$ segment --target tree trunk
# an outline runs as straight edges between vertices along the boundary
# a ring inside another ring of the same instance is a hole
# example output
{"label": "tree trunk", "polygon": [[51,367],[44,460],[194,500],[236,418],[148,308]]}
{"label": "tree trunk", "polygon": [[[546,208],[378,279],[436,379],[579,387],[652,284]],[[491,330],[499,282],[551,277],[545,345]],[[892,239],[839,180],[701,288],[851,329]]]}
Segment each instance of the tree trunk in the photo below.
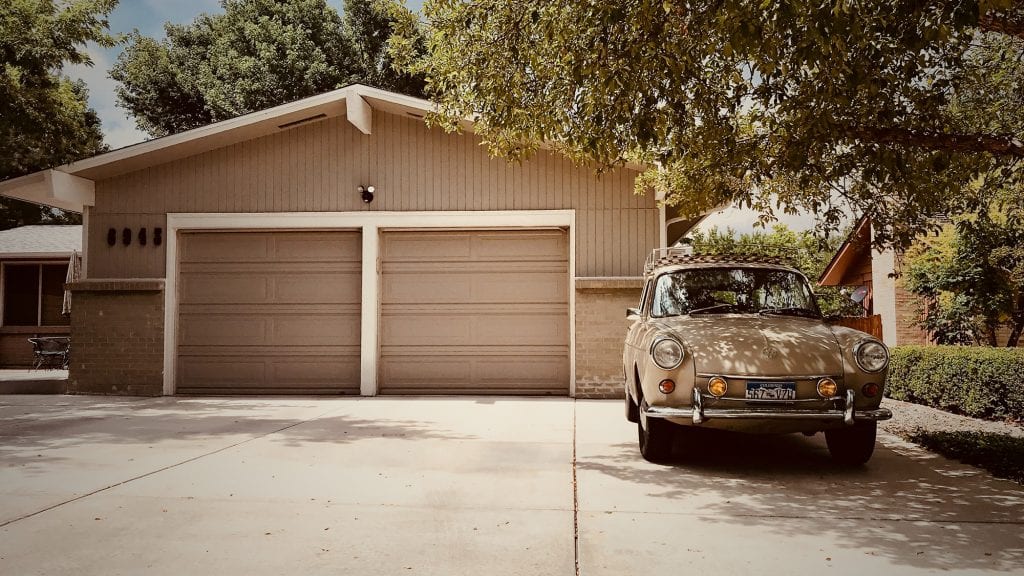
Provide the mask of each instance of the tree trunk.
{"label": "tree trunk", "polygon": [[988,341],[988,345],[992,347],[998,347],[997,330],[998,325],[990,322],[985,322],[985,328],[986,336]]}
{"label": "tree trunk", "polygon": [[1024,291],[1021,291],[1017,298],[1015,309],[1011,316],[1011,324],[1012,328],[1007,341],[1007,347],[1018,347],[1021,335],[1024,330]]}

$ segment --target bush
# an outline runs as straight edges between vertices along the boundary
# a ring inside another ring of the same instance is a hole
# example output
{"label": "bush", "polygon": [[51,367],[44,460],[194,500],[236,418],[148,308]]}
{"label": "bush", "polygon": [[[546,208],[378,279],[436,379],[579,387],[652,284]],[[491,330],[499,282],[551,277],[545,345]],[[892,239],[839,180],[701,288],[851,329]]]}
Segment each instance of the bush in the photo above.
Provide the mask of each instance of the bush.
{"label": "bush", "polygon": [[1010,479],[1024,485],[1024,438],[1014,437],[1005,434],[959,431],[957,432],[919,432],[911,436],[911,440],[935,452],[962,462],[984,468],[997,477]]}
{"label": "bush", "polygon": [[898,400],[908,401],[974,417],[1024,420],[1024,349],[1006,348],[944,346],[902,346],[893,349],[886,388],[886,395]]}

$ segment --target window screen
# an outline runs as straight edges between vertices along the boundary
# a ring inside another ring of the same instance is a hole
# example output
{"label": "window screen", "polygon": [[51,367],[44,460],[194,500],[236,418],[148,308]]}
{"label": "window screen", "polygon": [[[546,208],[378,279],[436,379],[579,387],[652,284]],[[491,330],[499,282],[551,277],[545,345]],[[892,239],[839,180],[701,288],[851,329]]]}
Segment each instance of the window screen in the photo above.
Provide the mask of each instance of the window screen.
{"label": "window screen", "polygon": [[7,326],[36,326],[38,321],[39,303],[39,265],[5,265],[3,269],[4,283],[3,324]]}
{"label": "window screen", "polygon": [[41,325],[46,326],[69,325],[69,318],[62,314],[64,291],[64,285],[66,280],[68,265],[42,265],[42,296]]}

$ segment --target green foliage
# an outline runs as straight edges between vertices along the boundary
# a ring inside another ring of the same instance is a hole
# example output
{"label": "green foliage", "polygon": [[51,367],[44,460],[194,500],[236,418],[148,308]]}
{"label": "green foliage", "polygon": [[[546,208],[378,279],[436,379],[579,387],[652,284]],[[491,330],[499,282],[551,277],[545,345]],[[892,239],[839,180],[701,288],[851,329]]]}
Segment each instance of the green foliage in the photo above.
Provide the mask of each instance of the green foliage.
{"label": "green foliage", "polygon": [[[88,107],[86,86],[57,73],[66,64],[91,64],[84,47],[88,41],[105,46],[113,46],[113,38],[107,34],[107,16],[116,4],[116,0],[78,0],[71,2],[57,2],[49,0],[5,0],[0,6],[0,181],[93,155],[103,149],[99,117]],[[76,217],[53,209],[3,198],[0,202],[0,230],[26,224],[73,221]]]}
{"label": "green foliage", "polygon": [[363,83],[419,96],[423,87],[422,79],[394,70],[383,45],[391,34],[392,14],[405,9],[393,0],[347,0],[344,19],[323,0],[222,0],[223,14],[204,14],[188,25],[165,24],[166,39],[158,40],[134,32],[110,74],[118,83],[118,101],[136,117],[139,128],[156,137],[171,134],[336,89],[352,83]]}
{"label": "green foliage", "polygon": [[960,220],[937,237],[923,240],[906,255],[905,280],[907,288],[924,299],[926,303],[921,324],[941,344],[976,344],[999,345],[996,335],[1000,325],[1008,324],[1011,329],[1006,345],[1012,347],[1017,345],[1024,326],[1024,219],[1020,210],[1014,209],[1002,214],[985,214]]}
{"label": "green foliage", "polygon": [[995,76],[983,69],[997,49],[1008,55],[1024,55],[1024,40],[995,32],[979,35],[1003,41],[990,51],[976,41],[982,16],[1020,15],[1024,8],[1016,1],[915,2],[906,0],[808,3],[802,0],[759,2],[740,0],[682,2],[657,0],[565,2],[548,0],[430,0],[423,9],[429,25],[427,58],[403,52],[404,42],[393,43],[399,62],[427,75],[429,92],[441,108],[434,120],[452,129],[469,116],[492,152],[515,159],[530,155],[546,140],[576,158],[611,166],[631,159],[661,168],[647,171],[637,186],[659,188],[689,218],[727,204],[756,208],[769,217],[778,209],[816,214],[823,229],[836,229],[847,211],[872,217],[876,243],[907,246],[919,232],[933,228],[932,214],[976,211],[988,201],[980,188],[1021,182],[1022,106],[998,106],[1020,100],[1018,76],[1024,67],[1020,57],[1001,60],[1005,72]]}
{"label": "green foliage", "polygon": [[1012,480],[1024,485],[1024,438],[1001,434],[981,432],[958,431],[954,432],[918,432],[910,436],[910,440],[944,456],[986,469],[995,476]]}
{"label": "green foliage", "polygon": [[[730,228],[722,231],[715,226],[706,231],[696,230],[688,237],[696,253],[722,253],[771,257],[784,257],[792,260],[795,266],[813,282],[820,276],[841,244],[843,236],[835,235],[825,238],[817,237],[810,231],[794,232],[784,225],[775,225],[770,232],[758,231],[741,234]],[[822,313],[826,315],[859,316],[864,312],[862,307],[849,299],[836,287],[817,287],[815,291]]]}
{"label": "green foliage", "polygon": [[893,398],[925,405],[952,412],[979,418],[1024,420],[1024,349],[948,346],[902,346],[891,349],[891,359],[885,393]]}

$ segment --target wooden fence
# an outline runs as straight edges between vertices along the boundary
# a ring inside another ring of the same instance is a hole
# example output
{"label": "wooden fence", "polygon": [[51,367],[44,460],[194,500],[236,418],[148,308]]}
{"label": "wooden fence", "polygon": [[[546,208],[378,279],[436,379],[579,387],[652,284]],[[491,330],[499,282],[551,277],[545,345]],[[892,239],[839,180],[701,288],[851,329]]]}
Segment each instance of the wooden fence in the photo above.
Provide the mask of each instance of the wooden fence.
{"label": "wooden fence", "polygon": [[831,321],[832,324],[848,327],[865,332],[881,340],[882,338],[882,323],[880,314],[866,317],[840,317]]}

